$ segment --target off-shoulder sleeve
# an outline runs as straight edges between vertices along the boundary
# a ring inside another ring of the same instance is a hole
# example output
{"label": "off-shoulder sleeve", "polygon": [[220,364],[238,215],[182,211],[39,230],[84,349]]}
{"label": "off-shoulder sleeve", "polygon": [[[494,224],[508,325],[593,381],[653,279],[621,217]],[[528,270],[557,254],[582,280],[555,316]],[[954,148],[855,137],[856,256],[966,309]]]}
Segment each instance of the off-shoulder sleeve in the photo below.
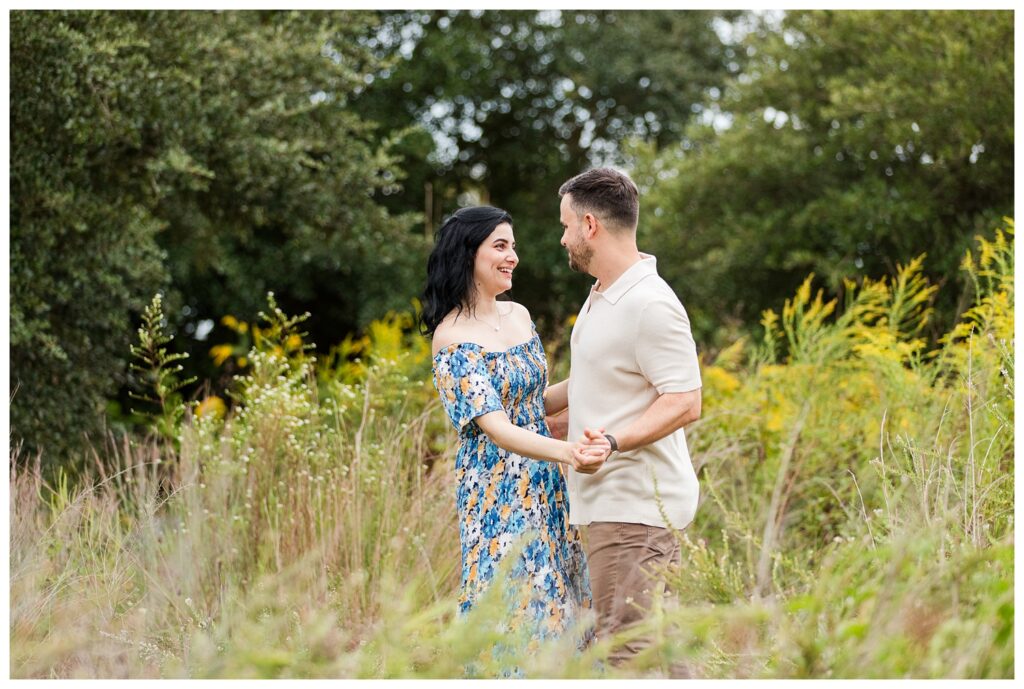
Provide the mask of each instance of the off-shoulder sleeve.
{"label": "off-shoulder sleeve", "polygon": [[472,420],[487,413],[503,409],[500,397],[492,384],[482,352],[469,348],[460,346],[452,350],[444,350],[437,355],[434,362],[434,383],[447,413],[455,428],[461,433],[466,431]]}

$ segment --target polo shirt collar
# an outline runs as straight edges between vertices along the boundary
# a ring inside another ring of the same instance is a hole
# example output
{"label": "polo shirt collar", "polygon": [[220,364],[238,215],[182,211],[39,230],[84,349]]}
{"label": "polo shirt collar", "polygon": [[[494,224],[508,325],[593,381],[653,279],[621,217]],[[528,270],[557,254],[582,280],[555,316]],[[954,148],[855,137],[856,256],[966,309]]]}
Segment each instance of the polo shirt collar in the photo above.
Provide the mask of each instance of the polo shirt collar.
{"label": "polo shirt collar", "polygon": [[635,263],[614,281],[604,292],[597,292],[597,282],[592,288],[592,296],[600,297],[608,301],[613,305],[633,287],[643,279],[651,275],[657,275],[656,264],[656,257],[649,254],[641,253],[641,260]]}

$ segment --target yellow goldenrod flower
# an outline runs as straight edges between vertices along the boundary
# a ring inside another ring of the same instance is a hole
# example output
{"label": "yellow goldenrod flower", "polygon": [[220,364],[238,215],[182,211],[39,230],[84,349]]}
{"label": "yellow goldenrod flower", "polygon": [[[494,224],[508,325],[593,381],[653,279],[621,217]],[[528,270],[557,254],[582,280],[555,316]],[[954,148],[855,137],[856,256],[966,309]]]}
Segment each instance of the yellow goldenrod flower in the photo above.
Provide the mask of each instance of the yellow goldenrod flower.
{"label": "yellow goldenrod flower", "polygon": [[215,365],[220,366],[232,355],[234,349],[232,345],[227,344],[223,344],[212,347],[209,354],[213,357]]}
{"label": "yellow goldenrod flower", "polygon": [[701,372],[702,378],[706,387],[705,393],[708,397],[717,396],[726,396],[734,392],[740,388],[741,384],[738,378],[719,366],[713,366],[704,367]]}
{"label": "yellow goldenrod flower", "polygon": [[219,419],[223,417],[226,411],[226,405],[220,397],[214,395],[206,398],[196,407],[195,415],[199,417],[211,417]]}

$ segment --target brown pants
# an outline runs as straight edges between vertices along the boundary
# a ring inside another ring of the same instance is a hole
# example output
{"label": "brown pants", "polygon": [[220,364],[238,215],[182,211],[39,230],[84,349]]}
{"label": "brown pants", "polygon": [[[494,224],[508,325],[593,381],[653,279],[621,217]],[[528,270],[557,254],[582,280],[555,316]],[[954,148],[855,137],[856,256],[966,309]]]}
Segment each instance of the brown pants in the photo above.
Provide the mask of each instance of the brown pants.
{"label": "brown pants", "polygon": [[[679,543],[669,529],[640,524],[616,522],[594,522],[587,527],[588,563],[595,612],[597,617],[597,637],[603,640],[641,620],[650,607],[659,585],[650,573],[652,567],[662,567],[670,563],[679,566],[681,557]],[[614,649],[608,659],[613,665],[617,665],[637,654],[650,643],[647,638],[631,639],[620,647]]]}

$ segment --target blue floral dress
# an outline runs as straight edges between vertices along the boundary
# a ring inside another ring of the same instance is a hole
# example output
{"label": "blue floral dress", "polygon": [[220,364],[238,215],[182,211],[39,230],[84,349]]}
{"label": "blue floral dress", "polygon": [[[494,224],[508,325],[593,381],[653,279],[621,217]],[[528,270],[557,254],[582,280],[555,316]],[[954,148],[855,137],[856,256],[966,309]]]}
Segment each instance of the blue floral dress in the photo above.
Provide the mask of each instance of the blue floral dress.
{"label": "blue floral dress", "polygon": [[[497,447],[473,420],[484,414],[503,409],[513,424],[544,436],[550,435],[544,419],[543,393],[547,383],[547,364],[541,341],[534,328],[531,340],[503,351],[490,352],[473,343],[456,343],[438,352],[433,361],[434,382],[445,408],[461,439],[456,461],[456,498],[460,532],[462,571],[459,610],[466,613],[495,576],[500,561],[514,546],[523,547],[521,559],[511,565],[511,576],[518,581],[528,581],[524,598],[514,604],[519,617],[530,622],[534,639],[558,636],[591,608],[591,593],[585,558],[578,529],[570,525],[566,482],[555,463],[524,457]],[[593,637],[588,630],[582,643]]]}

